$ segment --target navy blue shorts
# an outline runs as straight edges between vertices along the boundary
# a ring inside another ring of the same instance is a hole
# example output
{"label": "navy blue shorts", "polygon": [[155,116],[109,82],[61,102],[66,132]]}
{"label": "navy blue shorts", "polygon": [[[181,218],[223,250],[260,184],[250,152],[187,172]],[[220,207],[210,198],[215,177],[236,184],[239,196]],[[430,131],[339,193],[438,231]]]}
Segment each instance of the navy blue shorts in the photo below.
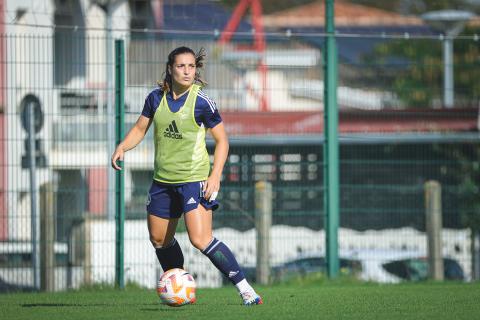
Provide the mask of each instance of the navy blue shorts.
{"label": "navy blue shorts", "polygon": [[146,209],[148,213],[164,218],[179,218],[181,215],[197,208],[199,204],[208,210],[216,210],[219,206],[218,200],[209,201],[204,198],[202,189],[204,181],[179,184],[167,184],[153,181],[148,194]]}

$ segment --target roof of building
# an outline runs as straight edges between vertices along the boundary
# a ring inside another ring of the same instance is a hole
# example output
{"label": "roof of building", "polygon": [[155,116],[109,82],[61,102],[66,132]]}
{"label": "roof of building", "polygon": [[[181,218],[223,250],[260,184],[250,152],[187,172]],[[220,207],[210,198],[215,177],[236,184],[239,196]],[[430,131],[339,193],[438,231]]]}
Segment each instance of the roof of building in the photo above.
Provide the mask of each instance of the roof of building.
{"label": "roof of building", "polygon": [[[423,109],[364,111],[343,110],[339,114],[339,130],[340,134],[357,133],[381,133],[386,134],[409,133],[423,133],[479,132],[479,112],[478,108],[460,109],[454,108],[452,109]],[[223,111],[222,116],[226,124],[226,128],[229,134],[237,136],[250,135],[279,135],[289,135],[322,134],[324,129],[324,112],[316,111],[294,112],[227,112]]]}
{"label": "roof of building", "polygon": [[[336,41],[338,49],[338,54],[341,61],[351,65],[360,65],[364,63],[363,58],[366,54],[371,53],[375,47],[379,44],[391,41],[392,35],[395,39],[400,36],[409,37],[419,35],[433,35],[434,31],[417,16],[406,16],[393,12],[358,4],[354,4],[344,0],[336,0],[335,5],[335,28],[337,36]],[[325,22],[325,1],[316,1],[311,3],[295,7],[264,16],[264,24],[267,30],[290,30],[292,36],[317,48],[323,48],[324,44]],[[398,58],[393,58],[393,65],[397,62]]]}
{"label": "roof of building", "polygon": [[[402,15],[392,12],[380,9],[352,3],[341,0],[335,1],[335,26],[365,26],[380,25],[391,26],[422,25],[423,23],[419,17]],[[305,27],[323,27],[325,24],[325,5],[324,1],[316,1],[311,3],[284,10],[263,17],[265,27],[272,28]]]}

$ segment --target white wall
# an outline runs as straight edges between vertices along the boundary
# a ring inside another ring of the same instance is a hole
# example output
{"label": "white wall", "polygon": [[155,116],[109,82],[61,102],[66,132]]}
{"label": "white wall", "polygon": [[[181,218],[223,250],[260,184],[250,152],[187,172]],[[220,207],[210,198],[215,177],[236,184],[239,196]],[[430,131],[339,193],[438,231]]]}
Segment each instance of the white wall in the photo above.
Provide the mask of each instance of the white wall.
{"label": "white wall", "polygon": [[[395,252],[415,252],[427,256],[426,235],[412,228],[390,229],[377,231],[371,230],[362,232],[341,228],[339,232],[339,248],[341,252],[358,250],[384,253]],[[125,245],[124,262],[126,281],[132,281],[148,288],[155,288],[161,269],[156,257],[155,252],[149,241],[146,220],[125,221]],[[315,231],[307,228],[276,225],[271,228],[271,250],[270,261],[272,266],[278,265],[298,257],[325,253],[325,236],[324,231]],[[114,283],[115,249],[115,224],[111,221],[92,221],[89,229],[90,253],[91,260],[85,263],[91,267],[92,281]],[[177,233],[176,238],[182,248],[185,259],[185,269],[195,276],[198,287],[219,287],[222,283],[222,276],[211,263],[209,259],[192,246],[185,232]],[[253,229],[242,232],[229,228],[214,229],[214,236],[228,245],[235,255],[240,265],[252,267],[256,265],[256,231]],[[468,230],[457,230],[443,229],[443,256],[456,259],[464,269],[468,280],[471,276],[470,234]],[[373,255],[366,259],[376,259]]]}
{"label": "white wall", "polygon": [[[48,129],[51,125],[51,118],[46,113],[52,113],[51,107],[56,105],[56,95],[50,90],[53,86],[52,57],[52,42],[47,40],[52,36],[53,28],[33,28],[28,25],[48,25],[51,21],[53,10],[49,1],[21,0],[23,1],[9,0],[6,3],[6,22],[14,21],[13,16],[20,10],[26,10],[25,14],[17,20],[15,24],[6,24],[5,29],[7,35],[6,46],[6,63],[7,133],[7,139],[8,191],[8,211],[9,215],[8,232],[10,240],[23,240],[30,239],[30,227],[31,223],[30,214],[30,198],[28,192],[30,185],[28,170],[21,168],[21,158],[24,153],[24,139],[28,136],[20,123],[20,104],[24,96],[30,93],[36,95],[41,101],[45,116],[44,127],[38,135],[43,139],[45,151],[49,149],[50,133]],[[47,181],[52,179],[51,174],[46,170],[37,170],[37,187]],[[32,9],[36,10],[35,14]]]}
{"label": "white wall", "polygon": [[[54,1],[36,0],[5,0],[6,19],[5,31],[7,35],[6,42],[6,105],[7,143],[6,147],[8,171],[7,181],[8,197],[8,236],[10,240],[29,240],[31,236],[30,171],[21,167],[21,157],[25,154],[24,141],[27,135],[20,122],[20,104],[25,95],[32,94],[39,98],[44,114],[44,127],[37,136],[42,139],[44,152],[51,168],[37,170],[36,177],[37,181],[36,190],[44,183],[55,179],[52,168],[70,166],[76,162],[65,156],[69,151],[63,152],[60,159],[51,150],[52,133],[51,129],[54,122],[63,120],[59,117],[59,90],[54,83]],[[105,25],[105,13],[88,0],[80,0],[81,11],[75,13],[80,15],[79,19],[85,19],[85,27],[98,29],[95,31],[87,30],[86,34],[88,41],[85,47],[86,53],[86,77],[81,79],[73,79],[69,85],[78,89],[106,87],[105,33],[102,29]],[[117,1],[113,13],[113,28],[121,30],[113,32],[113,37],[126,37],[130,23],[128,1]],[[106,150],[94,164],[104,163],[109,156]],[[86,159],[84,154],[74,159]],[[25,13],[17,17],[17,12]],[[103,99],[108,98],[100,94]]]}

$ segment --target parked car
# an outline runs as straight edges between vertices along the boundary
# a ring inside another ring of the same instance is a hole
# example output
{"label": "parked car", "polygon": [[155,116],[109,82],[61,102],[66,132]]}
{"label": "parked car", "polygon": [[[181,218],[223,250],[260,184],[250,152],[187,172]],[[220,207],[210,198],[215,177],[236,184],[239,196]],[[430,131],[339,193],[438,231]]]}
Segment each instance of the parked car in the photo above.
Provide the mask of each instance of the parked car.
{"label": "parked car", "polygon": [[[32,246],[30,242],[20,241],[10,241],[8,242],[0,242],[0,292],[27,291],[34,291],[34,279],[32,267]],[[56,288],[60,289],[66,286],[68,270],[68,248],[66,243],[54,243],[55,261],[55,266],[54,275]]]}
{"label": "parked car", "polygon": [[[404,280],[416,281],[420,281],[428,279],[428,259],[424,257],[420,257],[416,258],[412,258],[392,261],[384,264],[382,267],[388,272]],[[444,280],[457,280],[462,281],[466,279],[462,268],[456,260],[449,258],[443,258],[444,270]]]}
{"label": "parked car", "polygon": [[[311,257],[304,257],[293,260],[272,268],[272,280],[276,282],[284,281],[297,276],[304,276],[310,273],[316,272],[327,273],[326,264],[326,259],[322,256],[313,256]],[[339,258],[339,265],[340,273],[344,275],[351,275],[355,276],[362,272],[362,266],[360,261],[356,259],[344,258]]]}
{"label": "parked car", "polygon": [[6,282],[4,279],[0,278],[0,294],[3,293],[22,292],[30,292],[35,291],[34,287],[30,286],[14,284]]}
{"label": "parked car", "polygon": [[[428,260],[426,256],[418,251],[398,250],[360,250],[358,251],[350,251],[349,255],[354,256],[362,262],[362,271],[359,277],[363,280],[377,282],[396,283],[403,281],[422,281],[428,279]],[[465,281],[465,276],[463,269],[455,259],[448,257],[443,257],[444,269],[444,279],[448,280]]]}
{"label": "parked car", "polygon": [[[340,274],[351,275],[365,281],[369,281],[385,283],[396,283],[404,281],[418,281],[427,280],[428,276],[428,259],[423,255],[415,251],[393,250],[351,250],[353,251],[341,252],[339,257],[340,269]],[[325,256],[318,254],[313,254],[306,256],[302,256],[296,259],[288,261],[280,265],[271,268],[271,279],[275,282],[281,282],[296,277],[301,277],[313,272],[326,273],[326,267]],[[445,280],[465,281],[465,276],[464,272],[458,261],[448,257],[444,257],[444,276]],[[256,282],[256,267],[245,267],[243,269],[248,281]]]}

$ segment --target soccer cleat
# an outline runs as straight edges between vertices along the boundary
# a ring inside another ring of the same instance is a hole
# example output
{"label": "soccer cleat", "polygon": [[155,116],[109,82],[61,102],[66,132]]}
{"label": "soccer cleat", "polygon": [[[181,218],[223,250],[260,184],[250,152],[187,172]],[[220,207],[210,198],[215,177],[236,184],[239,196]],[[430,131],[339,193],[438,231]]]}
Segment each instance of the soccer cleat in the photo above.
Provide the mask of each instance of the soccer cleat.
{"label": "soccer cleat", "polygon": [[253,291],[247,291],[240,294],[243,300],[243,305],[247,306],[258,305],[263,304],[262,298],[257,294]]}

